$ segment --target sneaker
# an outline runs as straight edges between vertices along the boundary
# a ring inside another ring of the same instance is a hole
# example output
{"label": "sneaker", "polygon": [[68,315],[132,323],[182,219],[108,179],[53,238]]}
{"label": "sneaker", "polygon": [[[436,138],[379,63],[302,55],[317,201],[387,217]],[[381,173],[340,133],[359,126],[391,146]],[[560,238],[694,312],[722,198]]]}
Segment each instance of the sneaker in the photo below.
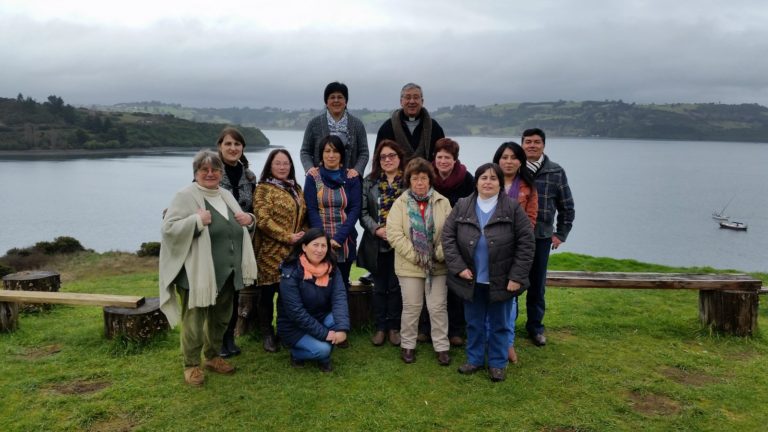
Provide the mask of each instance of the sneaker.
{"label": "sneaker", "polygon": [[235,367],[222,358],[220,357],[216,357],[205,361],[205,368],[214,372],[221,374],[231,374],[235,372]]}
{"label": "sneaker", "polygon": [[204,381],[204,373],[202,369],[198,366],[191,367],[185,368],[184,373],[185,382],[190,385],[195,386],[199,386],[203,385]]}

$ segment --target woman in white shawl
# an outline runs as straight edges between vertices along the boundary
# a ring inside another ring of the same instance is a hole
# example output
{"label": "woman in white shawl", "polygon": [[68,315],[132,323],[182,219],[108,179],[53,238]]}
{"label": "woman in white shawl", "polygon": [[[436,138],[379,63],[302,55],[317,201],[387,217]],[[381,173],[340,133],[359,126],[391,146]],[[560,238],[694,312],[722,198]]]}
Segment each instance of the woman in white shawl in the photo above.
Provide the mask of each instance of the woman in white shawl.
{"label": "woman in white shawl", "polygon": [[[216,373],[229,374],[234,373],[234,367],[218,355],[231,314],[235,292],[252,283],[256,277],[256,265],[249,232],[254,226],[254,215],[243,212],[230,192],[219,187],[223,170],[223,163],[216,152],[203,150],[196,154],[193,161],[194,183],[182,189],[176,194],[163,219],[161,248],[159,264],[160,307],[173,327],[182,319],[181,346],[185,365],[184,376],[188,384],[198,386],[204,383],[204,375],[201,366],[201,351],[205,358],[204,367]],[[175,298],[177,292],[181,298],[181,306]]]}

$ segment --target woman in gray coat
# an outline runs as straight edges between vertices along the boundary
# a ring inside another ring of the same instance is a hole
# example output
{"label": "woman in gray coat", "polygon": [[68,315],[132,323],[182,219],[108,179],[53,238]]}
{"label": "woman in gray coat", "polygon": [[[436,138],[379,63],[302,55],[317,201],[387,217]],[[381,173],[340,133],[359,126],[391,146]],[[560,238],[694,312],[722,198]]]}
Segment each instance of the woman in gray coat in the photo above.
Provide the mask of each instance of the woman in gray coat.
{"label": "woman in gray coat", "polygon": [[394,252],[387,240],[386,222],[389,211],[395,201],[405,190],[403,182],[404,152],[395,141],[385,139],[381,141],[375,150],[372,162],[372,171],[363,181],[361,224],[364,229],[363,236],[357,259],[357,265],[371,272],[374,282],[373,295],[372,299],[376,330],[370,341],[376,346],[381,346],[387,338],[392,345],[398,346],[400,342],[400,326],[402,303],[399,281],[394,272]]}
{"label": "woman in gray coat", "polygon": [[[442,240],[448,274],[448,287],[464,300],[464,308],[467,325],[467,363],[458,368],[461,374],[471,374],[485,367],[486,355],[491,381],[504,381],[508,357],[508,348],[514,323],[510,318],[511,308],[515,307],[516,297],[526,289],[534,251],[534,237],[530,222],[525,212],[515,200],[509,198],[503,191],[503,173],[498,165],[490,163],[479,166],[475,174],[475,193],[459,200],[445,223]],[[486,333],[486,321],[490,331]]]}

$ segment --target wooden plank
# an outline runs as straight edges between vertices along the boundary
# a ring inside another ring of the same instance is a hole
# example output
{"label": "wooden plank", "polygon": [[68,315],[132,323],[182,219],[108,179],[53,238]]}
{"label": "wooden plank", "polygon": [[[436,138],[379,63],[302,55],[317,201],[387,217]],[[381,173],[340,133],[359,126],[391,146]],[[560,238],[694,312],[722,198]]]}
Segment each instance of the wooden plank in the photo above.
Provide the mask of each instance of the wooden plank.
{"label": "wooden plank", "polygon": [[740,274],[694,274],[672,273],[630,273],[608,272],[547,271],[547,285],[557,287],[580,288],[615,288],[638,289],[679,289],[758,292],[761,288],[762,282],[748,275]]}
{"label": "wooden plank", "polygon": [[80,293],[56,292],[19,291],[15,290],[0,290],[0,302],[35,303],[67,304],[74,305],[84,305],[107,306],[131,308],[136,308],[140,306],[144,303],[144,297],[136,296]]}

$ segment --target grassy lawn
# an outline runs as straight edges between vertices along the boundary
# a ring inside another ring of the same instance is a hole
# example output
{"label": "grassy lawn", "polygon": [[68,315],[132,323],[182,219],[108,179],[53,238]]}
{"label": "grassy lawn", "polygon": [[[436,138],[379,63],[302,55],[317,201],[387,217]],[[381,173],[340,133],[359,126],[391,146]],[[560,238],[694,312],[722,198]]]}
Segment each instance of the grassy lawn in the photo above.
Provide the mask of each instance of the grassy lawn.
{"label": "grassy lawn", "polygon": [[[484,372],[464,377],[455,371],[465,358],[462,349],[452,349],[453,364],[447,368],[438,366],[430,345],[419,345],[416,364],[403,365],[394,346],[373,347],[368,340],[370,329],[359,329],[351,335],[352,348],[334,352],[335,371],[325,376],[310,364],[303,369],[291,369],[285,348],[275,355],[263,352],[259,340],[246,336],[238,339],[244,353],[232,361],[239,369],[233,377],[207,374],[204,388],[189,388],[183,381],[177,329],[141,348],[104,339],[102,313],[97,306],[57,306],[49,313],[22,315],[18,332],[0,335],[0,430],[5,431],[121,431],[362,430],[437,430],[454,431],[485,430],[584,431],[640,430],[763,431],[768,421],[768,377],[765,366],[768,355],[768,341],[762,331],[750,339],[712,334],[698,324],[697,292],[677,291],[549,289],[547,294],[548,346],[539,349],[525,339],[522,319],[518,319],[518,365],[509,367],[507,382],[491,383]],[[62,274],[62,291],[157,296],[156,260],[125,254],[80,254],[50,266]],[[674,269],[655,265],[562,253],[552,256],[552,269],[623,271],[715,271],[711,269]],[[760,313],[760,329],[768,325],[765,306]],[[755,274],[766,282],[768,274]]]}

